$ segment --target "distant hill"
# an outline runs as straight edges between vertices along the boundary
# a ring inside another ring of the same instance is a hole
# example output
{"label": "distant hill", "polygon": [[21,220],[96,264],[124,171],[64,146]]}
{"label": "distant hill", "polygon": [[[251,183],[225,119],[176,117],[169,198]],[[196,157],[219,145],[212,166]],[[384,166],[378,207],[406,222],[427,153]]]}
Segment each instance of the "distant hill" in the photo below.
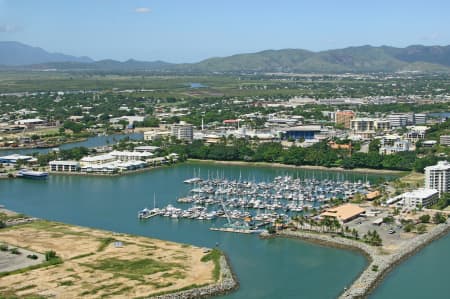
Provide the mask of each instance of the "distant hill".
{"label": "distant hill", "polygon": [[0,65],[9,66],[18,66],[25,65],[38,64],[50,62],[76,62],[87,63],[94,61],[88,57],[78,57],[57,53],[50,53],[40,48],[36,47],[29,46],[18,42],[10,41],[0,41]]}
{"label": "distant hill", "polygon": [[113,60],[102,60],[88,63],[68,62],[52,62],[25,66],[21,67],[27,69],[31,68],[36,70],[41,69],[54,69],[58,70],[81,71],[95,71],[106,72],[110,71],[119,72],[147,71],[165,70],[173,65],[167,62],[159,61],[150,62],[133,60],[131,59],[124,62]]}
{"label": "distant hill", "polygon": [[130,60],[123,62],[112,60],[93,61],[87,57],[75,57],[62,54],[49,53],[39,48],[30,47],[16,42],[0,42],[0,65],[10,66],[6,68],[25,69],[52,69],[72,71],[130,72],[137,71],[175,73],[204,73],[279,72],[314,73],[333,73],[356,72],[354,73],[415,71],[422,72],[443,72],[450,73],[450,46],[429,46],[415,45],[404,48],[364,46],[315,52],[299,49],[268,50],[256,53],[240,54],[227,57],[210,58],[196,63],[174,64],[161,61],[148,62],[144,61]]}
{"label": "distant hill", "polygon": [[450,72],[450,46],[412,46],[405,48],[361,46],[317,52],[312,52],[298,49],[278,50],[271,50],[248,54],[242,54],[221,58],[212,58],[193,64],[187,64],[176,66],[181,70],[185,70],[201,72],[234,72],[238,71],[257,72],[289,72],[314,73],[372,72],[386,72],[413,71],[432,72],[437,71]]}

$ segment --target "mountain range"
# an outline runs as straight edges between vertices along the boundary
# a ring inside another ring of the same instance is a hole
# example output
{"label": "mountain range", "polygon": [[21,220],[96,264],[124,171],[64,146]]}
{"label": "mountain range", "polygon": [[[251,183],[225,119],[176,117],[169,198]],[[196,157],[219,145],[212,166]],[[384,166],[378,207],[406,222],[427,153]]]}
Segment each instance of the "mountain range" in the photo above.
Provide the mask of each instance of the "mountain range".
{"label": "mountain range", "polygon": [[254,72],[258,73],[269,72],[316,73],[335,73],[354,72],[358,73],[415,71],[424,72],[443,72],[450,73],[450,46],[430,46],[416,45],[400,48],[385,46],[378,47],[370,46],[362,46],[316,52],[299,49],[267,50],[255,53],[241,54],[225,57],[210,58],[196,63],[173,64],[162,61],[145,62],[131,59],[123,62],[112,60],[105,60],[95,61],[88,57],[78,57],[57,53],[50,53],[40,48],[30,46],[16,42],[0,42],[0,64],[2,69],[18,69],[27,70],[52,69],[64,71],[70,71],[133,72],[137,71],[177,73],[231,73]]}

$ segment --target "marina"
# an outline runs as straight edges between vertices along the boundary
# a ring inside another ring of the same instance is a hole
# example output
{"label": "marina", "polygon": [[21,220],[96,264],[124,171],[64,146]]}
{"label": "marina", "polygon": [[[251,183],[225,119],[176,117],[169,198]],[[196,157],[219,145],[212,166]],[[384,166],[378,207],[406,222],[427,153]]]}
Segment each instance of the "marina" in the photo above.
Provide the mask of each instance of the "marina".
{"label": "marina", "polygon": [[[228,255],[231,267],[239,279],[240,287],[237,291],[219,298],[233,299],[237,298],[266,299],[278,297],[283,298],[298,298],[299,294],[307,298],[329,299],[337,297],[342,291],[344,286],[350,285],[368,263],[363,256],[355,252],[319,246],[299,240],[283,239],[271,239],[261,240],[257,234],[242,234],[210,230],[213,225],[219,229],[227,222],[225,218],[201,221],[184,218],[175,219],[159,216],[143,221],[137,221],[136,212],[146,206],[152,210],[156,197],[156,207],[165,207],[170,204],[177,208],[188,209],[192,204],[179,204],[175,199],[187,195],[194,186],[182,182],[188,178],[192,178],[194,169],[201,168],[201,174],[206,177],[208,172],[219,173],[232,180],[238,180],[240,176],[254,182],[271,181],[276,177],[288,175],[304,179],[313,177],[313,171],[299,171],[288,169],[262,167],[212,166],[205,164],[186,163],[175,166],[155,169],[150,172],[119,177],[104,177],[92,178],[80,176],[64,176],[50,175],[46,182],[34,180],[14,180],[7,182],[0,182],[1,198],[0,203],[13,210],[36,217],[68,223],[190,244],[201,247],[213,248],[217,246]],[[357,181],[366,181],[366,176],[349,174],[339,176],[340,180]],[[314,176],[318,178],[334,180],[338,178],[338,174],[315,171]],[[377,176],[369,175],[367,179],[372,182],[377,181]],[[337,277],[333,273],[346,269],[345,273]],[[317,281],[321,281],[321,288],[317,288]],[[295,268],[295,275],[291,274]]]}
{"label": "marina", "polygon": [[[207,178],[203,179],[197,176],[183,180],[183,184],[188,184],[190,188],[186,195],[177,199],[177,203],[184,207],[175,207],[171,204],[161,208],[156,208],[155,199],[153,209],[144,208],[138,212],[138,218],[142,220],[158,216],[174,219],[184,218],[193,220],[212,221],[223,217],[227,222],[222,226],[216,227],[214,221],[210,230],[243,233],[261,233],[266,226],[273,226],[277,223],[286,223],[290,217],[300,213],[305,214],[312,211],[318,211],[328,207],[331,200],[342,200],[347,201],[351,199],[357,194],[364,197],[371,189],[371,182],[359,180],[355,181],[344,180],[338,177],[334,180],[330,179],[302,178],[287,175],[277,176],[271,181],[242,180],[242,173],[238,179],[220,178],[218,173],[216,178],[210,178],[209,172]],[[192,206],[188,208],[183,208],[188,205]]]}
{"label": "marina", "polygon": [[[368,181],[373,185],[380,176],[349,173],[326,172],[260,167],[214,166],[204,164],[186,163],[175,166],[156,169],[150,172],[120,177],[99,177],[94,179],[80,176],[49,176],[47,181],[27,180],[0,181],[1,199],[0,203],[11,209],[37,217],[81,225],[207,247],[219,246],[228,255],[233,269],[239,279],[240,287],[236,292],[220,297],[224,299],[248,298],[252,299],[287,298],[303,297],[324,299],[335,298],[358,277],[359,273],[368,265],[366,259],[356,252],[321,246],[294,239],[261,239],[254,233],[225,233],[217,229],[226,229],[227,220],[221,216],[211,220],[195,220],[187,218],[153,217],[144,221],[136,221],[136,211],[146,206],[151,210],[156,207],[167,207],[170,203],[174,208],[188,210],[194,203],[178,203],[178,198],[196,195],[189,191],[200,186],[183,182],[200,169],[206,181],[208,172],[216,177],[239,181],[271,182],[277,177],[290,176],[294,179],[306,179],[358,182],[363,185]],[[428,298],[436,298],[418,286],[424,283],[439,287],[444,291],[449,291],[444,281],[448,274],[447,260],[441,258],[447,250],[450,238],[446,237],[432,244],[389,274],[387,279],[370,297],[380,299],[398,297],[406,293],[411,298],[422,298],[426,292]],[[257,214],[258,209],[246,209]],[[423,273],[411,269],[423,268]],[[321,287],[316,288],[319,280]],[[337,271],[342,275],[336,276]]]}

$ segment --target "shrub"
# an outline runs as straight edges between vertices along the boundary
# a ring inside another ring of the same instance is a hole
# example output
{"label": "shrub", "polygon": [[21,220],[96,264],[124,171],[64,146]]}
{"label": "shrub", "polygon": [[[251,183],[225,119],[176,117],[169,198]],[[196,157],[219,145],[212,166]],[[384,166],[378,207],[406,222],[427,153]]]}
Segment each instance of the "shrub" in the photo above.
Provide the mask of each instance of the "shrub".
{"label": "shrub", "polygon": [[17,249],[19,248],[13,248],[9,250],[11,251],[10,252],[13,254],[18,255],[22,253]]}
{"label": "shrub", "polygon": [[422,223],[429,223],[430,221],[430,217],[431,219],[430,215],[426,214],[421,216],[420,215],[419,219],[421,222]]}
{"label": "shrub", "polygon": [[52,250],[45,252],[45,257],[46,261],[49,261],[57,258],[56,252]]}
{"label": "shrub", "polygon": [[1,244],[0,247],[0,251],[8,251],[8,245],[4,244]]}
{"label": "shrub", "polygon": [[27,255],[27,258],[35,260],[38,259],[38,256],[34,254],[30,254],[32,255]]}

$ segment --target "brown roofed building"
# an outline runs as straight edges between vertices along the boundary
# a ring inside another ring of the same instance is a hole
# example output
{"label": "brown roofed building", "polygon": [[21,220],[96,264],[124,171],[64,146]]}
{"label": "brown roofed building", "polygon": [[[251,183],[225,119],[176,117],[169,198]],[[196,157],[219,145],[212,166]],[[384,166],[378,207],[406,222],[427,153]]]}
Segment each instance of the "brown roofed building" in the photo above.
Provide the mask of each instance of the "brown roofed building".
{"label": "brown roofed building", "polygon": [[373,200],[377,198],[381,195],[380,191],[376,190],[371,192],[367,194],[366,195],[366,200]]}
{"label": "brown roofed building", "polygon": [[338,124],[342,124],[344,127],[345,128],[349,129],[351,125],[351,120],[355,118],[356,115],[355,112],[354,112],[350,110],[346,110],[342,111],[336,111],[335,116],[335,123]]}
{"label": "brown roofed building", "polygon": [[362,208],[357,205],[353,204],[346,204],[339,206],[328,209],[320,215],[323,217],[331,217],[335,218],[341,222],[344,223],[352,220],[356,218],[365,212],[365,209]]}

